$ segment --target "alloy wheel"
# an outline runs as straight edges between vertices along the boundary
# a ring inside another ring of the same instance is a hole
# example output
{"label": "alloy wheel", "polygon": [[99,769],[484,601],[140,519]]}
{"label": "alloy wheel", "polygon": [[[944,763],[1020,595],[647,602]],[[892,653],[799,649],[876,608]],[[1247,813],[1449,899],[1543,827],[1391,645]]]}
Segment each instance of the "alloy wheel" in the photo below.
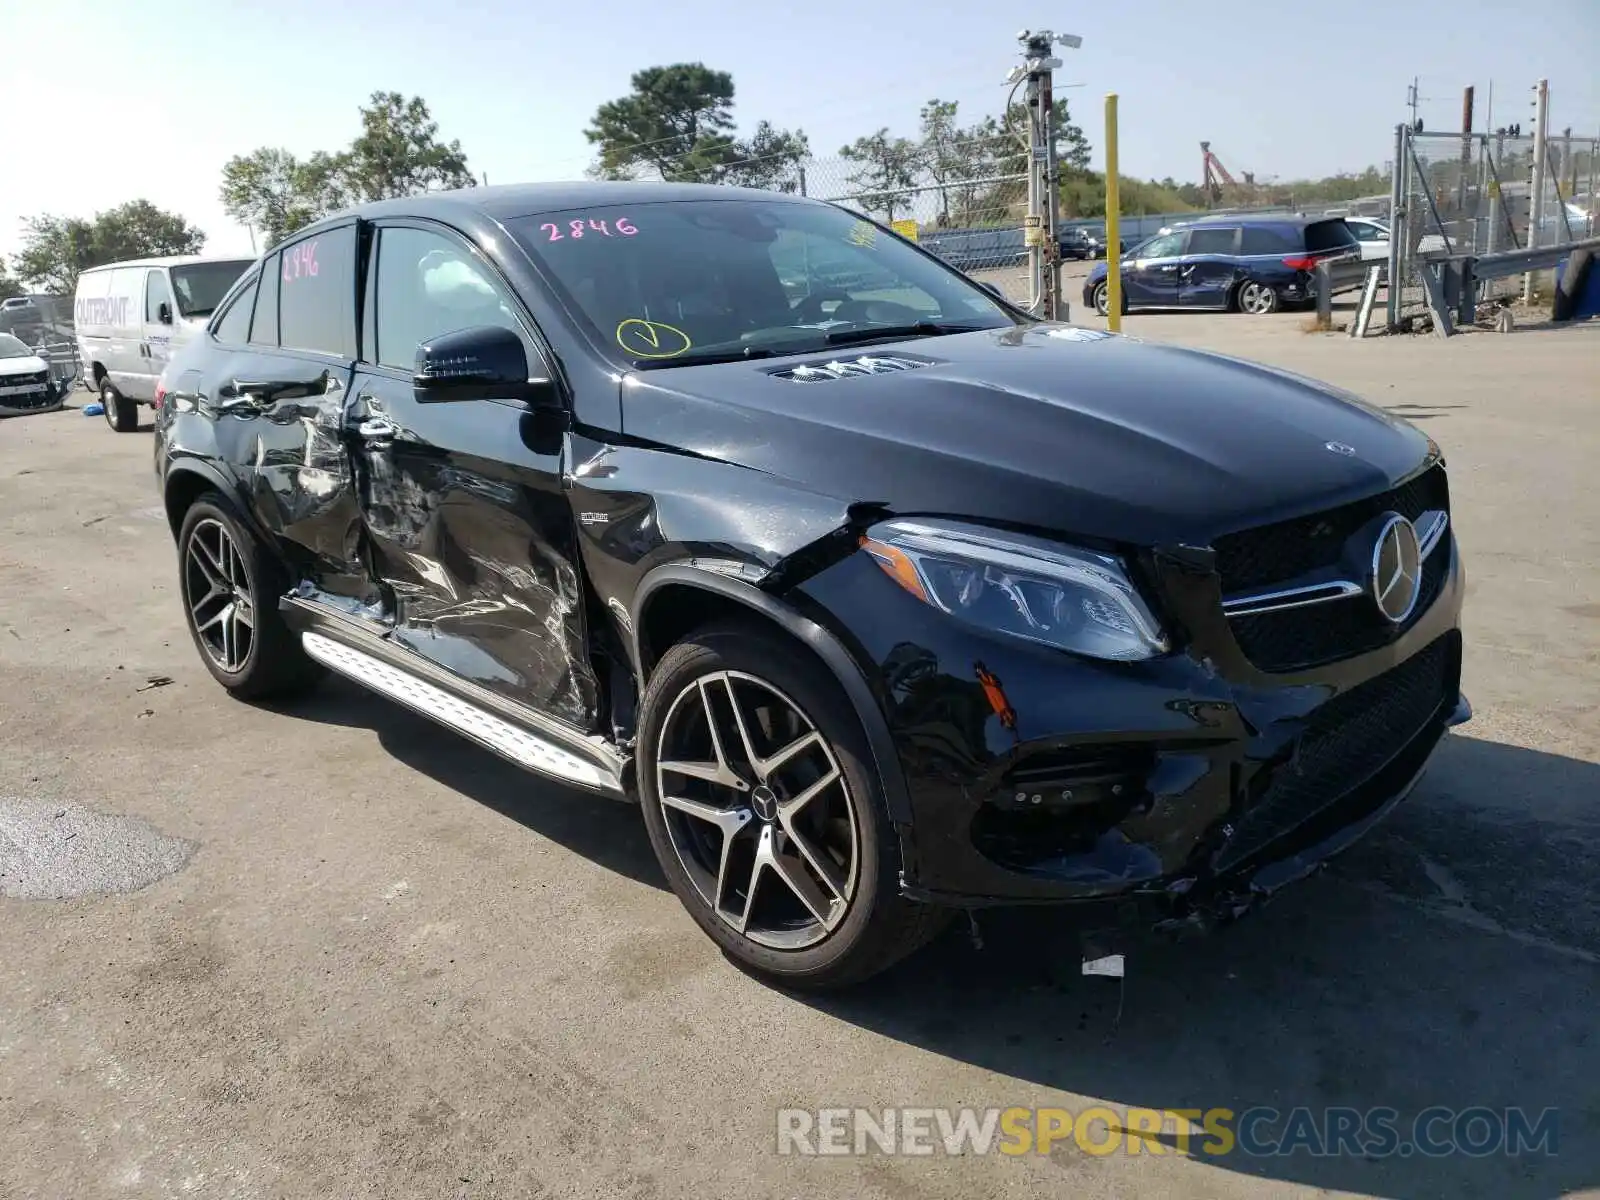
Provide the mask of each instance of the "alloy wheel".
{"label": "alloy wheel", "polygon": [[188,541],[184,560],[185,590],[194,631],[211,660],[223,671],[234,674],[242,670],[248,660],[255,636],[255,607],[243,558],[233,537],[219,520],[207,519],[196,523]]}
{"label": "alloy wheel", "polygon": [[781,950],[801,950],[827,938],[846,917],[860,877],[860,810],[832,746],[795,702],[764,680],[736,670],[703,674],[679,691],[665,715],[657,744],[656,787],[666,832],[678,859],[705,903],[734,931],[760,945]]}
{"label": "alloy wheel", "polygon": [[1248,313],[1260,315],[1270,312],[1273,306],[1274,298],[1269,287],[1249,281],[1240,292],[1240,306]]}

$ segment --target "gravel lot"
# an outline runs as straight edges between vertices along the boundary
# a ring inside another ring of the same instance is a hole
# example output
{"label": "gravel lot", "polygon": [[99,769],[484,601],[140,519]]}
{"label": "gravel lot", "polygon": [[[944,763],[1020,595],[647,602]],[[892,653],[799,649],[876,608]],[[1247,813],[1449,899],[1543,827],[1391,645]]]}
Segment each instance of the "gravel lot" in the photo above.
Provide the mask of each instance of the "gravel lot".
{"label": "gravel lot", "polygon": [[[982,952],[957,931],[907,966],[844,998],[815,1002],[780,994],[733,971],[664,889],[635,809],[567,795],[379,699],[333,682],[311,701],[274,711],[230,702],[204,672],[179,621],[172,543],[153,490],[148,434],[118,436],[74,411],[0,422],[0,883],[0,1055],[0,1197],[841,1196],[864,1197],[1365,1195],[1536,1198],[1600,1188],[1600,503],[1593,485],[1600,454],[1600,327],[1360,342],[1299,332],[1303,313],[1276,317],[1132,316],[1125,331],[1243,354],[1336,382],[1423,424],[1447,450],[1469,573],[1467,688],[1477,712],[1394,819],[1324,874],[1223,936],[1132,957],[1121,999],[1115,982],[1078,978],[1074,940],[1049,911],[987,918]],[[1161,1107],[1518,1105],[1559,1109],[1559,1154],[1541,1158],[1089,1156],[1066,1144],[1047,1157],[794,1159],[775,1154],[775,1108],[790,1105],[1091,1105]],[[100,880],[101,894],[56,900],[51,880]]]}

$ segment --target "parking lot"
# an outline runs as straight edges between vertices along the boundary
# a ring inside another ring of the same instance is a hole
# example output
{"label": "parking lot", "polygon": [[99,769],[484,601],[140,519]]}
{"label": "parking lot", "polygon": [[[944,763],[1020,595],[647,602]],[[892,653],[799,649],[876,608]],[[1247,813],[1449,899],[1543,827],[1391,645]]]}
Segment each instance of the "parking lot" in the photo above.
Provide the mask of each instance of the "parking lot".
{"label": "parking lot", "polygon": [[[786,995],[735,972],[664,887],[636,809],[573,796],[352,685],[330,680],[313,699],[277,709],[231,702],[203,670],[180,619],[172,542],[153,484],[148,432],[119,436],[74,410],[0,423],[0,1197],[805,1196],[875,1197],[1356,1195],[1531,1198],[1600,1189],[1600,508],[1600,326],[1351,341],[1302,331],[1304,312],[1271,316],[1132,315],[1123,331],[1252,357],[1344,386],[1423,426],[1446,450],[1468,582],[1465,682],[1476,719],[1447,739],[1419,788],[1387,824],[1321,875],[1219,936],[1133,955],[1124,984],[1080,977],[1076,942],[1057,912],[985,915],[981,950],[959,926],[913,961],[855,992],[823,1000]],[[775,1110],[788,1106],[1066,1106],[1180,1108],[1557,1108],[1558,1153],[1533,1157],[1180,1156],[1169,1143],[1101,1158],[1064,1141],[1049,1156],[792,1158],[775,1153]],[[110,895],[44,899],[81,876],[147,885]],[[109,861],[74,859],[73,841],[112,849]],[[1082,265],[1069,269],[1068,298],[1081,313]]]}

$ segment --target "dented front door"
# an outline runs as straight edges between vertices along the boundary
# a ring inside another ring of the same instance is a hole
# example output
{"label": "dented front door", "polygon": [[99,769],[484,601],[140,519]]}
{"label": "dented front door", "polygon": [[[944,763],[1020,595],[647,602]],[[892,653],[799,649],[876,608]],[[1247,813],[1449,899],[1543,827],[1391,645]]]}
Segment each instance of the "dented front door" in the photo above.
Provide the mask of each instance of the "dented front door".
{"label": "dented front door", "polygon": [[563,489],[559,442],[535,434],[535,417],[521,404],[490,401],[420,404],[413,397],[410,368],[418,342],[453,328],[498,322],[519,326],[499,290],[503,286],[462,241],[410,225],[379,230],[373,327],[356,377],[348,429],[372,568],[392,610],[393,640],[465,679],[584,730],[591,729],[597,708],[595,683],[588,663],[573,517]]}

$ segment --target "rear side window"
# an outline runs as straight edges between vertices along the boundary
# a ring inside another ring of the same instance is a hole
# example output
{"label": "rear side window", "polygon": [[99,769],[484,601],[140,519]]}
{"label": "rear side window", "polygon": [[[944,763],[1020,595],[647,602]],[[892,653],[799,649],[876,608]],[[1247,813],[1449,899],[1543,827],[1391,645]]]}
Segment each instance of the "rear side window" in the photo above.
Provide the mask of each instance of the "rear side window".
{"label": "rear side window", "polygon": [[1306,249],[1313,252],[1344,249],[1359,246],[1358,240],[1347,224],[1341,218],[1309,224],[1305,229]]}
{"label": "rear side window", "polygon": [[214,336],[220,341],[231,344],[243,344],[248,336],[254,299],[256,294],[256,283],[253,279],[235,297],[214,327]]}
{"label": "rear side window", "polygon": [[1190,255],[1202,254],[1231,254],[1236,252],[1238,228],[1218,228],[1207,227],[1191,229],[1188,251]]}
{"label": "rear side window", "polygon": [[253,322],[250,328],[249,340],[251,344],[274,347],[279,344],[279,299],[280,293],[279,260],[277,255],[273,255],[264,260]]}
{"label": "rear side window", "polygon": [[160,306],[165,303],[168,307],[169,320],[172,312],[172,301],[171,292],[164,272],[157,270],[150,270],[147,275],[145,294],[145,320],[147,324],[160,324]]}
{"label": "rear side window", "polygon": [[280,291],[279,310],[279,342],[284,348],[314,351],[351,359],[355,358],[355,227],[351,225],[323,231],[283,248],[276,257],[277,268],[272,274]]}
{"label": "rear side window", "polygon": [[1300,251],[1302,248],[1288,231],[1278,227],[1262,226],[1245,227],[1242,236],[1242,255],[1253,255],[1284,254]]}

